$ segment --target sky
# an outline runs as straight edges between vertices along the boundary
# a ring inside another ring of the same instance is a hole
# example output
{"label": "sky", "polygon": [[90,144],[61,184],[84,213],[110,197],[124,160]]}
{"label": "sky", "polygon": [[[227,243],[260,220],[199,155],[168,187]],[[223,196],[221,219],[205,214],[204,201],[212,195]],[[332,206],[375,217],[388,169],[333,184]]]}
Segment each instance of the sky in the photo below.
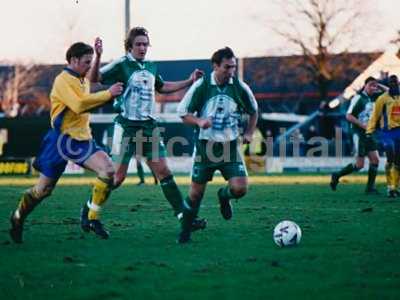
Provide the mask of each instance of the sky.
{"label": "sky", "polygon": [[[295,53],[295,49],[287,46],[286,42],[270,29],[275,23],[270,22],[272,18],[283,18],[284,16],[278,6],[279,0],[138,0],[131,0],[131,26],[145,26],[149,30],[152,47],[149,49],[148,58],[156,60],[207,59],[216,49],[226,46],[232,47],[238,57],[248,57],[287,54]],[[124,36],[124,0],[0,0],[1,7],[0,20],[0,61],[17,62],[64,63],[64,54],[68,46],[75,41],[82,41],[92,44],[95,37],[99,36],[103,39],[104,47],[103,61],[108,61],[119,57],[124,54],[123,44]],[[352,50],[366,51],[384,50],[389,47],[389,42],[400,28],[400,19],[398,15],[400,8],[400,0],[380,0],[372,1],[373,5],[370,9],[374,15],[365,25],[371,27],[369,37]]]}

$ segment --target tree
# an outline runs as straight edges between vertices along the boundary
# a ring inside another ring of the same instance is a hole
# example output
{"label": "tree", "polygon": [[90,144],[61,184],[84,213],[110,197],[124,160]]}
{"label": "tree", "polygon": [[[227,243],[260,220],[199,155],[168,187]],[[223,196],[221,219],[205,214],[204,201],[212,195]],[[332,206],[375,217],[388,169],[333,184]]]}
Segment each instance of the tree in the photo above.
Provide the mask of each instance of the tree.
{"label": "tree", "polygon": [[37,87],[37,82],[43,70],[38,65],[32,64],[18,64],[7,69],[8,70],[0,75],[0,91],[1,107],[6,117],[16,117],[20,113],[21,105],[21,99],[31,96],[34,100],[41,93]]}
{"label": "tree", "polygon": [[328,96],[329,87],[334,79],[342,72],[342,69],[335,64],[332,58],[333,54],[346,54],[352,45],[352,43],[360,33],[361,23],[364,18],[366,12],[364,11],[368,1],[328,0],[290,0],[279,2],[279,5],[283,10],[285,16],[277,25],[273,30],[287,41],[291,45],[301,52],[302,58],[298,66],[303,68],[307,71],[308,77],[304,80],[310,80],[317,88],[319,94],[320,100],[326,100]]}
{"label": "tree", "polygon": [[400,30],[397,30],[397,36],[389,42],[392,44],[397,48],[397,56],[399,56],[400,58]]}

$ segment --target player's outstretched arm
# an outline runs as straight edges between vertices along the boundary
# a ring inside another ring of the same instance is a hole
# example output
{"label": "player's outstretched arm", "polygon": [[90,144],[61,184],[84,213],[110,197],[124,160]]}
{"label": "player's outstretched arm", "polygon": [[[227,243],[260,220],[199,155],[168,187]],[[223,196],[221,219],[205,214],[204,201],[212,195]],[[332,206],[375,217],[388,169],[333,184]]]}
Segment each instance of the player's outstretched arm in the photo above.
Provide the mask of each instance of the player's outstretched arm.
{"label": "player's outstretched arm", "polygon": [[78,90],[71,87],[68,82],[58,77],[55,82],[51,97],[57,99],[64,104],[74,112],[78,114],[83,113],[91,109],[101,105],[110,100],[114,97],[119,95],[123,92],[123,87],[122,83],[117,83],[113,85],[107,90],[102,91],[94,93],[85,93],[79,89]]}
{"label": "player's outstretched arm", "polygon": [[159,91],[161,93],[171,93],[185,88],[189,86],[204,75],[204,72],[198,69],[195,69],[189,77],[188,79],[181,81],[173,81],[175,82],[169,81],[165,81],[163,85]]}

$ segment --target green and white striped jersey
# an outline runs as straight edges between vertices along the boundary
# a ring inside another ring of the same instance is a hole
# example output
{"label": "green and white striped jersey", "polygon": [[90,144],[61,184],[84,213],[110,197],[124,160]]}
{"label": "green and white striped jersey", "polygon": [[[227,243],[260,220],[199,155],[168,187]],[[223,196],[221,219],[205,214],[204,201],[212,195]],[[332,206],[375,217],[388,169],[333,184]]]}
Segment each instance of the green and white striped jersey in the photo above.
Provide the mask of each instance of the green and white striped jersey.
{"label": "green and white striped jersey", "polygon": [[129,52],[128,54],[119,59],[104,66],[100,69],[101,81],[104,84],[110,85],[121,81],[124,85],[124,90],[121,96],[119,96],[114,104],[115,108],[120,111],[120,115],[125,118],[131,120],[147,120],[152,119],[152,114],[154,110],[155,100],[155,90],[159,91],[162,87],[164,83],[157,70],[157,66],[154,62],[148,61],[143,61],[141,62],[134,59],[132,55]]}
{"label": "green and white striped jersey", "polygon": [[178,107],[178,114],[182,117],[188,114],[193,114],[200,118],[207,118],[212,120],[212,127],[205,129],[199,129],[199,140],[210,140],[218,142],[223,142],[232,141],[238,138],[240,134],[239,129],[239,123],[243,113],[254,114],[258,109],[256,100],[252,92],[246,83],[236,78],[231,78],[229,82],[224,86],[217,86],[213,72],[210,76],[206,76],[196,81],[187,92]]}
{"label": "green and white striped jersey", "polygon": [[[362,124],[367,125],[370,118],[371,117],[374,106],[374,104],[371,99],[365,92],[360,92],[362,93],[358,93],[352,97],[351,102],[348,108],[347,113],[352,115],[359,120]],[[353,124],[351,124],[352,129],[356,132],[354,133],[362,134],[366,131],[365,130]]]}

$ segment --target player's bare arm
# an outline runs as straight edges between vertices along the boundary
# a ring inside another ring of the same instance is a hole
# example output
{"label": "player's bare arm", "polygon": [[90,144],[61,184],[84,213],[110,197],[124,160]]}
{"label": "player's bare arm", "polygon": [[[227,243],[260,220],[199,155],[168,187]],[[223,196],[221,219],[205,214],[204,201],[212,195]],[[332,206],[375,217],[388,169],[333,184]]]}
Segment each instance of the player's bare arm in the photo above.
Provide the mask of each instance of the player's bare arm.
{"label": "player's bare arm", "polygon": [[251,143],[253,139],[253,135],[256,128],[258,116],[258,112],[253,113],[255,114],[250,115],[247,128],[243,136],[243,143],[247,144]]}
{"label": "player's bare arm", "polygon": [[365,130],[367,126],[368,125],[364,124],[359,120],[351,114],[346,114],[346,120],[351,123]]}
{"label": "player's bare arm", "polygon": [[103,52],[103,46],[101,38],[97,37],[94,44],[95,58],[91,68],[88,73],[88,77],[90,81],[90,82],[95,83],[100,82],[100,80],[101,80],[99,71],[101,56]]}
{"label": "player's bare arm", "polygon": [[183,122],[188,125],[194,125],[204,129],[210,128],[212,126],[212,122],[210,119],[198,118],[191,114],[189,114],[182,117]]}
{"label": "player's bare arm", "polygon": [[204,71],[197,69],[195,69],[191,74],[188,79],[180,81],[173,81],[175,82],[168,81],[164,82],[164,84],[160,91],[162,93],[169,93],[177,91],[185,88],[189,86],[204,75]]}

